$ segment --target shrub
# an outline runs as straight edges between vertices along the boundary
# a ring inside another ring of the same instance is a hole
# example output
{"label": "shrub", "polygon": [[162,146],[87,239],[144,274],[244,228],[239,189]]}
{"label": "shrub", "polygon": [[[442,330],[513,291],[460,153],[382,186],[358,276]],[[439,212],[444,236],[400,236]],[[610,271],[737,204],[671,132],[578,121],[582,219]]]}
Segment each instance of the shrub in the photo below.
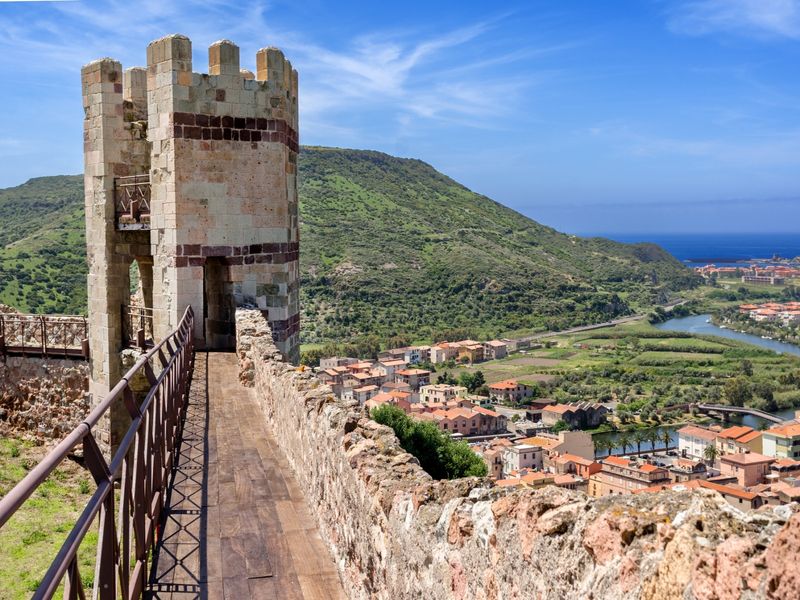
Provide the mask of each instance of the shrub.
{"label": "shrub", "polygon": [[392,428],[397,436],[403,449],[417,458],[423,468],[435,479],[453,479],[461,477],[476,476],[481,477],[487,475],[488,469],[483,460],[473,452],[464,441],[456,442],[439,430],[434,423],[413,420],[396,406],[384,405],[372,410],[371,416],[377,422]]}

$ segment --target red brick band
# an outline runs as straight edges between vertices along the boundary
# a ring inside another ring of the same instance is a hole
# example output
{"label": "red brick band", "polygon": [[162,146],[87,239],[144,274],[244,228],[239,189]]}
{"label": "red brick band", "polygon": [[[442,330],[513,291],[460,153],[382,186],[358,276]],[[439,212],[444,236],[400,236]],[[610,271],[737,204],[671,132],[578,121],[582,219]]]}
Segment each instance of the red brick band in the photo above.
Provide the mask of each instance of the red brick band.
{"label": "red brick band", "polygon": [[225,259],[224,263],[228,265],[257,264],[283,264],[299,260],[299,242],[273,243],[255,244],[243,246],[208,246],[196,244],[186,245],[179,245],[177,248],[176,267],[192,266],[204,266],[207,257],[220,257]]}
{"label": "red brick band", "polygon": [[174,137],[180,139],[213,140],[224,140],[250,142],[271,142],[282,143],[295,152],[299,152],[299,135],[287,122],[281,119],[274,119],[209,115],[198,113],[176,112],[172,114],[173,132]]}

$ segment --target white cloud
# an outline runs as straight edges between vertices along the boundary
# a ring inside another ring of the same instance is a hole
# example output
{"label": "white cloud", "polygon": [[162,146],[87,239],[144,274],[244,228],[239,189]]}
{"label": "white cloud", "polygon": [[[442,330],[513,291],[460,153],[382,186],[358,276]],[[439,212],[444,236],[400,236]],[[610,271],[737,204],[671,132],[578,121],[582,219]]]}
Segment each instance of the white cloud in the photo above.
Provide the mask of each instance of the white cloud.
{"label": "white cloud", "polygon": [[669,26],[674,32],[691,35],[701,35],[715,33],[731,33],[763,38],[779,38],[800,39],[800,0],[693,0],[679,4],[669,12]]}
{"label": "white cloud", "polygon": [[205,45],[224,36],[240,44],[243,67],[253,68],[255,50],[266,45],[281,46],[300,73],[301,111],[305,126],[315,125],[315,132],[354,133],[362,116],[382,113],[383,123],[400,123],[399,116],[410,115],[422,120],[484,128],[496,126],[498,116],[511,112],[525,91],[537,83],[533,67],[524,75],[509,79],[503,65],[534,61],[579,45],[575,43],[537,47],[533,44],[498,45],[496,39],[488,35],[507,14],[436,33],[425,33],[419,30],[376,30],[336,45],[323,45],[308,36],[276,27],[265,2],[239,4],[214,0],[186,0],[179,2],[144,0],[132,11],[129,0],[107,0],[103,2],[70,2],[15,17],[0,13],[0,65],[11,67],[25,63],[32,71],[76,73],[81,65],[99,56],[111,56],[121,61],[125,67],[142,64],[146,43],[168,33],[184,33],[193,39],[196,57],[195,71],[206,70],[199,58]]}

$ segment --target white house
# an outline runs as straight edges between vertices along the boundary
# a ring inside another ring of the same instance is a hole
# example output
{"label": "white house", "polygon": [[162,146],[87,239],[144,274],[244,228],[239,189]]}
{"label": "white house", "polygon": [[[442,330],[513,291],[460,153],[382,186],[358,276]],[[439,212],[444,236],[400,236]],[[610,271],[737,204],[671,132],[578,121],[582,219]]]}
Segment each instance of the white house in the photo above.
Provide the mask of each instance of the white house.
{"label": "white house", "polygon": [[543,452],[542,447],[528,444],[518,444],[504,449],[502,458],[503,464],[503,476],[508,477],[512,472],[524,469],[534,469],[538,470],[542,469],[543,463]]}
{"label": "white house", "polygon": [[705,428],[693,425],[686,425],[677,431],[678,435],[678,450],[681,455],[692,459],[701,460],[705,460],[705,450],[707,446],[715,444],[717,433]]}

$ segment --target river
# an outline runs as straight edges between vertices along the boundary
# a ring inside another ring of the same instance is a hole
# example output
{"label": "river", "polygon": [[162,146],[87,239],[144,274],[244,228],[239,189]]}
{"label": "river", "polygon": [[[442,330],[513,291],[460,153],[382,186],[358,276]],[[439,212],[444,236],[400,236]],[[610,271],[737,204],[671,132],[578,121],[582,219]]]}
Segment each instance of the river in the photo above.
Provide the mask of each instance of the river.
{"label": "river", "polygon": [[758,336],[720,327],[710,322],[711,315],[696,315],[687,317],[677,318],[655,325],[656,328],[668,331],[685,332],[693,334],[699,334],[712,335],[741,341],[762,347],[780,353],[786,353],[800,356],[800,346],[774,340],[764,339]]}
{"label": "river", "polygon": [[[710,322],[711,315],[697,315],[672,319],[656,325],[658,329],[696,334],[712,335],[745,342],[771,350],[778,353],[786,353],[800,356],[800,346],[773,340],[764,339],[758,336],[722,328]],[[759,429],[765,424],[771,427],[772,423],[750,415],[745,415],[741,417],[732,417],[730,421]],[[656,428],[661,436],[665,430],[669,432],[672,440],[670,446],[677,445],[677,430],[681,427],[671,426],[661,426]],[[787,420],[795,418],[795,409],[788,409],[773,413]],[[610,433],[594,435],[594,439],[607,438],[615,441],[619,439],[620,433]],[[642,451],[651,449],[650,442],[643,442]],[[656,450],[665,448],[663,442],[659,441],[656,445]],[[628,451],[636,450],[635,445],[628,447]],[[628,435],[632,439],[632,431]],[[615,452],[622,449],[618,447]]]}

